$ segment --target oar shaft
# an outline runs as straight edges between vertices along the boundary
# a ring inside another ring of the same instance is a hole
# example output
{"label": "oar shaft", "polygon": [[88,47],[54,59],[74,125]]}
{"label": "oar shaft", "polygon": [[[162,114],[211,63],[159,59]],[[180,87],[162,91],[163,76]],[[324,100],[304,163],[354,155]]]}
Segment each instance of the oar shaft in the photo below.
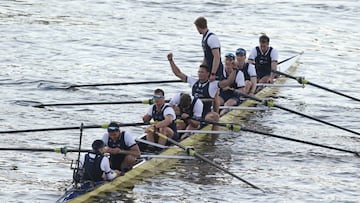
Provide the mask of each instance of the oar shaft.
{"label": "oar shaft", "polygon": [[[36,152],[55,152],[65,154],[69,152],[79,152],[79,150],[77,149],[67,149],[66,147],[58,148],[17,148],[13,147],[5,148],[1,147],[3,148],[0,148],[0,151],[19,151]],[[91,150],[89,150],[80,150],[80,152],[87,152]]]}
{"label": "oar shaft", "polygon": [[131,85],[149,84],[172,83],[175,83],[182,82],[181,80],[164,80],[160,81],[145,81],[131,82],[113,83],[102,83],[92,84],[72,85],[66,88],[68,89],[78,87],[83,87],[100,86],[114,86]]}
{"label": "oar shaft", "polygon": [[360,102],[360,99],[351,96],[328,88],[311,82],[306,80],[302,77],[295,77],[285,73],[278,71],[273,71],[274,73],[282,75],[295,80],[300,84],[304,85],[306,84],[325,90],[331,92],[335,94],[346,97],[353,100]]}
{"label": "oar shaft", "polygon": [[[74,106],[91,105],[106,105],[123,104],[152,104],[154,103],[153,99],[147,99],[149,100],[135,101],[123,101],[105,102],[80,102],[66,103],[62,103],[44,104],[35,105],[32,107],[43,108],[49,106]],[[165,100],[165,102],[169,102],[171,100]]]}
{"label": "oar shaft", "polygon": [[237,93],[240,94],[240,95],[251,99],[262,103],[266,106],[270,107],[274,107],[290,112],[316,121],[333,127],[349,132],[354,133],[352,134],[360,135],[360,133],[346,128],[340,126],[317,118],[307,115],[297,111],[289,109],[285,107],[275,104],[271,101],[262,100],[253,96],[241,93]]}
{"label": "oar shaft", "polygon": [[310,116],[287,108],[276,104],[273,106],[283,110],[299,115],[310,119],[327,125],[343,130],[357,135],[360,135],[360,133],[343,127],[326,121]]}
{"label": "oar shaft", "polygon": [[317,84],[307,81],[307,84],[311,85],[318,88],[331,92],[337,94],[341,96],[343,96],[356,101],[360,102],[360,99],[358,98],[353,97],[349,95],[344,94],[340,92],[327,88],[323,86],[321,86]]}
{"label": "oar shaft", "polygon": [[[69,130],[80,129],[80,127],[78,126],[72,126],[70,127],[63,127],[45,128],[33,129],[15,130],[8,130],[0,131],[0,134],[2,134],[9,133],[7,134],[14,133],[33,132],[48,131],[56,131]],[[119,123],[120,127],[141,126],[144,125],[149,125],[149,123],[146,123],[140,122],[138,123]],[[84,129],[101,128],[107,128],[107,125],[109,124],[105,124],[101,125],[93,125],[83,126]]]}
{"label": "oar shaft", "polygon": [[360,157],[360,153],[355,151],[348,150],[339,148],[311,142],[297,139],[287,137],[273,134],[259,131],[246,128],[242,127],[239,125],[231,124],[219,123],[207,120],[202,119],[202,123],[203,122],[215,125],[223,126],[231,129],[232,128],[233,129],[250,132],[263,135],[269,136],[281,139],[285,139],[285,140],[297,142],[301,143],[329,149],[344,152],[355,154],[355,155]]}
{"label": "oar shaft", "polygon": [[292,59],[293,58],[297,57],[298,55],[302,55],[304,52],[303,51],[301,52],[300,53],[286,59],[282,61],[278,62],[278,66],[279,65],[283,63]]}
{"label": "oar shaft", "polygon": [[339,148],[325,145],[311,142],[288,137],[277,135],[269,133],[259,131],[246,128],[241,128],[242,131],[252,132],[252,133],[264,135],[286,140],[311,145],[315,146],[329,149],[338,151],[350,153],[354,154],[358,156],[360,156],[360,154],[357,152],[349,150]]}
{"label": "oar shaft", "polygon": [[195,157],[215,167],[232,176],[245,183],[255,189],[257,189],[263,191],[263,190],[249,182],[245,180],[233,173],[225,169],[221,166],[217,164],[205,157],[200,154],[197,153],[194,149],[187,147],[180,143],[170,138],[163,134],[156,132],[159,136],[160,137],[167,140],[173,144],[181,148],[187,152],[187,154]]}

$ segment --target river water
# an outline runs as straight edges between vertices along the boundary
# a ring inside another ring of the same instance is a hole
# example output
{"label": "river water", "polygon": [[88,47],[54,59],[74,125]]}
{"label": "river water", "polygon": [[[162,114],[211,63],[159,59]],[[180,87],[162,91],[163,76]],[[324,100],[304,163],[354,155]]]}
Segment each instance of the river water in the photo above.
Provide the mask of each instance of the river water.
{"label": "river water", "polygon": [[[38,108],[31,107],[38,103],[106,101],[131,101],[151,98],[153,88],[162,87],[168,99],[176,92],[190,90],[186,84],[176,84],[117,86],[82,88],[68,90],[62,89],[71,84],[82,84],[175,79],[166,59],[167,52],[173,52],[177,63],[186,74],[195,75],[202,58],[201,39],[192,22],[199,16],[205,16],[208,20],[209,28],[219,36],[222,47],[222,55],[242,47],[249,51],[258,44],[258,36],[264,32],[270,36],[272,46],[278,49],[280,61],[304,50],[296,75],[303,76],[310,81],[344,93],[359,98],[360,44],[359,22],[360,4],[356,0],[324,1],[279,1],[229,0],[215,1],[155,0],[151,1],[107,0],[65,0],[61,1],[19,0],[1,0],[0,5],[0,92],[0,130],[13,130],[86,125],[106,123],[114,119],[125,123],[139,122],[149,106],[142,105],[104,105]],[[128,192],[111,194],[111,198],[103,201],[124,202],[360,202],[360,159],[348,153],[339,152],[250,133],[242,133],[241,136],[220,135],[206,146],[199,146],[198,151],[216,161],[229,170],[267,191],[263,193],[247,187],[241,182],[198,161],[182,161],[173,166],[173,170],[159,172],[157,176],[140,181]],[[53,202],[62,195],[71,180],[72,172],[69,168],[70,161],[78,155],[70,152],[66,157],[60,154],[48,152],[26,152],[2,150],[0,160],[0,202]],[[248,127],[281,135],[360,152],[360,140],[358,135],[347,132],[280,110],[275,109],[250,116],[244,124]],[[275,100],[279,104],[329,122],[360,132],[360,103],[310,86],[304,88],[281,88]],[[63,146],[77,147],[79,142],[79,130],[28,133],[2,134],[0,147],[54,148]],[[82,147],[87,148],[93,140],[102,136],[103,129],[86,129],[84,133]],[[141,135],[143,128],[124,128],[135,136]],[[296,84],[294,80],[288,80],[287,84]]]}

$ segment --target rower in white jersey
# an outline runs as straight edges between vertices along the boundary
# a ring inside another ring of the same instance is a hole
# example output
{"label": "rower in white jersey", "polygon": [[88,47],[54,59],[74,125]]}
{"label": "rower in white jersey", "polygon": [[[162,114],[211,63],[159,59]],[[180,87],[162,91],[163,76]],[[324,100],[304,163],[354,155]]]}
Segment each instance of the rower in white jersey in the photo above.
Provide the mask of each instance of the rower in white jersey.
{"label": "rower in white jersey", "polygon": [[259,37],[259,46],[255,47],[251,52],[248,59],[249,63],[255,64],[256,71],[257,73],[258,83],[272,83],[274,82],[275,74],[271,71],[276,70],[277,70],[278,58],[278,51],[274,48],[270,46],[269,47],[270,38],[266,35],[264,34]]}
{"label": "rower in white jersey", "polygon": [[257,75],[255,67],[253,64],[247,62],[246,59],[246,50],[242,48],[238,48],[236,51],[236,68],[242,71],[244,75],[245,81],[245,88],[244,93],[249,95],[254,96],[257,84]]}
{"label": "rower in white jersey", "polygon": [[[194,130],[199,129],[201,123],[197,120],[191,119],[189,118],[201,118],[202,116],[203,107],[203,103],[199,98],[195,97],[192,96],[186,93],[176,93],[172,98],[168,104],[172,105],[175,111],[177,118],[182,120],[185,122],[181,123],[177,123],[177,129],[180,130]],[[179,137],[182,139],[184,138],[179,133]]]}
{"label": "rower in white jersey", "polygon": [[[227,53],[225,56],[225,67],[223,75],[223,78],[228,78],[229,76],[232,72],[236,72],[236,77],[234,82],[228,86],[225,87],[220,89],[220,105],[229,106],[237,106],[241,103],[240,96],[237,92],[244,93],[245,87],[245,83],[244,76],[243,72],[237,69],[236,68],[235,59],[235,55],[232,53]],[[220,115],[222,115],[229,111],[227,110],[229,109],[224,109],[220,111]]]}
{"label": "rower in white jersey", "polygon": [[172,139],[177,140],[178,138],[175,120],[176,118],[175,112],[173,108],[167,103],[165,103],[165,92],[161,89],[155,89],[153,97],[154,103],[149,109],[147,113],[143,117],[143,121],[148,123],[152,119],[158,123],[149,126],[145,131],[147,134],[146,139],[152,142],[156,142],[163,145],[169,145],[170,143],[165,139],[158,136],[156,132],[159,132],[163,134]]}
{"label": "rower in white jersey", "polygon": [[[210,74],[209,69],[206,65],[202,64],[199,66],[198,73],[198,79],[188,76],[181,72],[181,71],[175,63],[173,59],[173,54],[169,53],[167,56],[169,62],[172,70],[175,75],[183,81],[189,83],[192,89],[192,95],[199,98],[203,100],[204,105],[203,108],[202,118],[204,118],[211,121],[218,122],[219,118],[218,109],[212,109],[215,97],[217,96],[219,89],[225,87],[229,85],[234,81],[236,73],[235,72],[231,73],[227,79],[220,81],[215,80],[215,81],[210,82],[209,79]],[[204,101],[203,99],[210,99],[213,101]],[[213,125],[213,129],[217,129],[217,127]]]}
{"label": "rower in white jersey", "polygon": [[121,172],[117,170],[112,170],[110,167],[110,162],[108,158],[109,157],[104,156],[105,150],[105,145],[103,141],[101,140],[95,140],[92,144],[92,151],[87,153],[87,154],[81,156],[79,162],[79,168],[81,172],[82,173],[78,174],[82,176],[80,182],[91,181],[95,182],[107,180],[111,180],[118,176]]}

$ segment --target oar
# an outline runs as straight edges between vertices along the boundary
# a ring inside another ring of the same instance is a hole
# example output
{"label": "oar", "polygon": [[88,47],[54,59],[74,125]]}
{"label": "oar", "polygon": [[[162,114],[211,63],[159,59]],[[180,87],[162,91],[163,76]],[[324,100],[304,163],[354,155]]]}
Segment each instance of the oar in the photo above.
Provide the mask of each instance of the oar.
{"label": "oar", "polygon": [[[54,152],[58,153],[65,154],[72,152],[77,152],[75,153],[82,152],[89,152],[93,150],[89,149],[81,149],[79,152],[79,149],[68,149],[67,147],[53,148],[22,148],[11,147],[7,148],[0,148],[0,151],[15,151],[34,152]],[[164,155],[148,154],[144,154],[139,157],[140,158],[149,159],[153,158],[166,159],[194,159],[194,157],[185,156],[173,155]]]}
{"label": "oar", "polygon": [[288,74],[278,71],[273,71],[274,73],[282,75],[286,77],[291,78],[297,81],[299,84],[304,85],[308,84],[321,89],[337,94],[351,99],[356,101],[360,102],[360,99],[358,98],[353,97],[342,93],[328,88],[311,82],[304,79],[306,78],[302,77],[298,77],[292,76]]}
{"label": "oar", "polygon": [[[55,131],[70,130],[79,129],[79,126],[71,126],[67,127],[63,127],[45,128],[32,129],[16,130],[6,130],[0,131],[0,134],[9,133],[17,133],[30,132],[49,131]],[[140,126],[152,124],[152,122],[148,123],[138,122],[140,123],[119,123],[120,127],[121,127]],[[84,129],[99,128],[107,128],[108,126],[108,124],[104,124],[100,125],[88,125],[83,126]]]}
{"label": "oar", "polygon": [[196,158],[189,156],[172,155],[163,155],[147,154],[143,154],[145,155],[141,155],[140,158],[149,159],[153,158],[168,159],[183,159],[190,160],[188,159],[192,160]]}
{"label": "oar", "polygon": [[225,127],[231,130],[238,131],[245,131],[263,135],[277,138],[286,140],[315,146],[329,149],[343,152],[355,154],[356,156],[360,157],[360,153],[355,151],[348,150],[339,148],[311,142],[297,139],[287,137],[273,134],[259,131],[246,128],[236,124],[226,123],[220,123],[200,118],[190,118],[192,119],[209,124],[211,124]]}
{"label": "oar", "polygon": [[346,128],[340,126],[335,124],[333,124],[323,120],[310,116],[297,111],[293,110],[287,108],[276,104],[272,101],[268,100],[264,100],[245,94],[238,92],[239,95],[249,98],[256,101],[260,102],[266,106],[270,107],[274,107],[290,112],[316,121],[333,127],[349,132],[354,133],[352,134],[360,135],[360,133]]}
{"label": "oar", "polygon": [[[234,177],[252,187],[252,188],[260,190],[264,192],[263,190],[249,182],[245,180],[233,173],[227,170],[218,164],[210,160],[204,156],[196,152],[193,148],[189,148],[188,146],[184,146],[184,145],[172,139],[161,133],[157,132],[156,133],[157,135],[162,138],[183,149],[188,155],[193,156],[215,167]],[[150,130],[151,130],[154,132],[151,128]]]}
{"label": "oar", "polygon": [[306,87],[304,85],[294,84],[279,84],[263,83],[259,83],[255,85],[258,87],[291,87],[298,88],[302,88]]}
{"label": "oar", "polygon": [[176,83],[183,82],[180,80],[161,80],[159,81],[145,81],[131,82],[113,83],[105,83],[87,84],[71,85],[68,87],[65,88],[68,89],[75,88],[78,87],[84,87],[101,86],[114,86],[131,85],[149,84],[172,83]]}
{"label": "oar", "polygon": [[287,61],[292,59],[293,58],[298,57],[296,56],[301,55],[305,52],[303,51],[297,54],[282,61],[278,62],[278,66],[279,65]]}
{"label": "oar", "polygon": [[[53,148],[17,148],[15,147],[3,148],[4,147],[0,148],[0,151],[19,151],[36,152],[54,152],[58,153],[65,154],[69,152],[79,152],[79,150],[80,149],[68,149],[67,147]],[[81,149],[80,152],[87,152],[91,151],[90,149],[88,150]]]}
{"label": "oar", "polygon": [[[42,108],[46,107],[47,106],[73,106],[90,105],[104,105],[121,104],[150,104],[148,105],[154,104],[154,103],[153,99],[146,99],[148,100],[134,101],[124,101],[106,102],[87,102],[65,103],[59,103],[45,104],[33,105],[33,107]],[[165,100],[165,102],[169,102],[171,100]]]}

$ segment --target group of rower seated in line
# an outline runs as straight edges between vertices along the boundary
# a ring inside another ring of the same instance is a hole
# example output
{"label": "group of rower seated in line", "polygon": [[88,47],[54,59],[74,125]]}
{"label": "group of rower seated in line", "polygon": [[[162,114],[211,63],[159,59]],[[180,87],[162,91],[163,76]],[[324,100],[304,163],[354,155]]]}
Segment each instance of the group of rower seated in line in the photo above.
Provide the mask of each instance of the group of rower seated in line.
{"label": "group of rower seated in line", "polygon": [[[276,50],[269,46],[269,37],[263,34],[259,39],[260,45],[254,48],[249,57],[248,61],[246,61],[246,50],[242,48],[237,49],[235,53],[227,53],[225,56],[225,66],[223,69],[221,61],[216,73],[206,64],[202,63],[198,69],[198,79],[182,73],[180,69],[175,63],[171,52],[167,56],[172,72],[181,80],[190,84],[191,88],[191,95],[186,93],[179,93],[173,96],[169,103],[165,104],[165,96],[164,91],[160,89],[155,89],[153,97],[154,101],[154,105],[150,107],[148,112],[143,118],[143,122],[148,122],[152,119],[159,122],[150,126],[146,130],[147,136],[147,140],[161,144],[167,144],[167,140],[156,136],[157,132],[163,134],[170,138],[177,140],[181,140],[188,136],[188,132],[182,135],[177,134],[177,130],[193,130],[200,129],[207,121],[218,122],[221,115],[225,114],[229,110],[225,108],[220,111],[220,106],[233,106],[241,104],[241,94],[248,94],[253,96],[257,89],[257,83],[273,83],[275,74],[271,71],[277,69],[278,54]],[[217,130],[217,126],[213,125],[213,130]],[[176,119],[184,121],[179,123]],[[215,78],[210,76],[216,75]],[[221,75],[217,75],[220,71]]]}
{"label": "group of rower seated in line", "polygon": [[[164,145],[168,144],[168,140],[158,136],[158,132],[170,138],[179,141],[190,135],[187,133],[181,135],[177,133],[177,130],[194,130],[199,129],[204,125],[206,120],[218,122],[220,116],[226,112],[226,109],[219,111],[219,105],[232,106],[239,105],[241,101],[238,92],[245,94],[254,95],[257,82],[264,83],[273,82],[274,75],[271,71],[277,68],[278,55],[276,50],[269,46],[269,39],[266,35],[262,35],[259,39],[260,46],[255,47],[250,54],[248,61],[246,61],[246,51],[242,48],[237,49],[235,53],[227,53],[225,56],[225,66],[222,70],[223,75],[217,75],[215,80],[210,79],[215,73],[205,64],[200,65],[198,71],[198,78],[191,77],[183,73],[175,63],[173,59],[173,53],[168,53],[167,58],[171,67],[172,72],[183,81],[191,84],[191,95],[186,93],[179,93],[173,96],[169,103],[165,103],[165,92],[161,89],[155,89],[153,96],[154,103],[143,117],[144,122],[156,121],[157,122],[146,128],[146,140]],[[105,180],[111,180],[131,169],[136,162],[136,158],[140,157],[141,153],[134,137],[129,133],[124,131],[120,131],[119,124],[111,121],[102,140],[95,140],[92,145],[93,150],[80,158],[80,168],[83,174],[82,180],[98,181]],[[109,153],[110,157],[104,156],[105,153]],[[213,130],[216,130],[216,126],[213,126]]]}

